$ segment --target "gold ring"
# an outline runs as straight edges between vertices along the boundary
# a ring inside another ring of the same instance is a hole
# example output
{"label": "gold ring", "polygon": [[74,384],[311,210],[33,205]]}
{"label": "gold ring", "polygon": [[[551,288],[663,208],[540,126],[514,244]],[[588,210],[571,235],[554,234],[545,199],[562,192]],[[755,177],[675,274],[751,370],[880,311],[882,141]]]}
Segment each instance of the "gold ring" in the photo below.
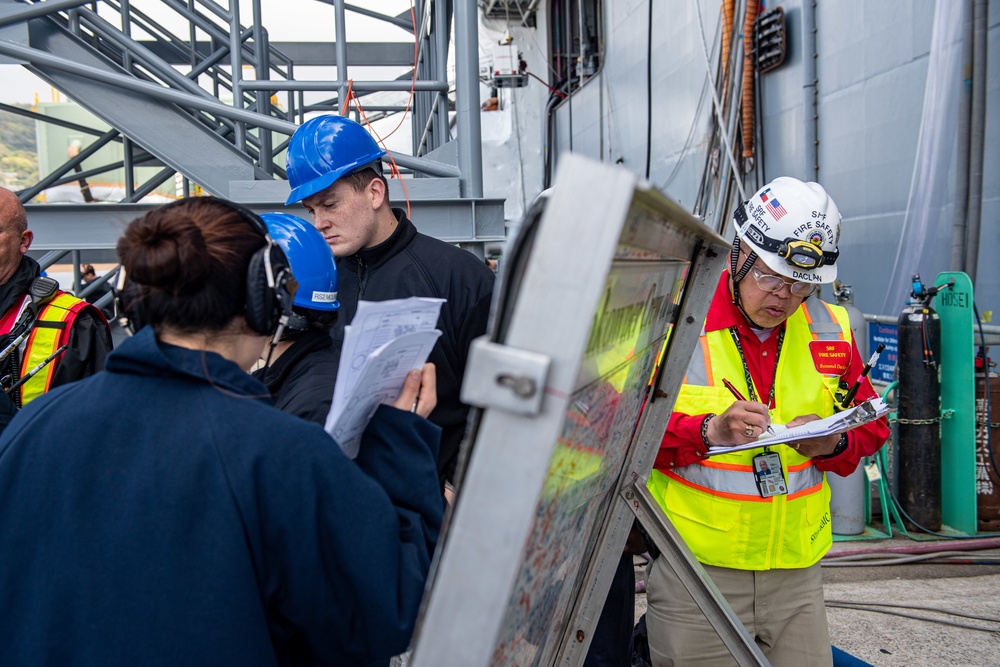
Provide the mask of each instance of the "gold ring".
{"label": "gold ring", "polygon": [[755,433],[754,428],[752,425],[747,424],[745,429],[744,432],[747,438],[748,437],[753,437],[754,433]]}

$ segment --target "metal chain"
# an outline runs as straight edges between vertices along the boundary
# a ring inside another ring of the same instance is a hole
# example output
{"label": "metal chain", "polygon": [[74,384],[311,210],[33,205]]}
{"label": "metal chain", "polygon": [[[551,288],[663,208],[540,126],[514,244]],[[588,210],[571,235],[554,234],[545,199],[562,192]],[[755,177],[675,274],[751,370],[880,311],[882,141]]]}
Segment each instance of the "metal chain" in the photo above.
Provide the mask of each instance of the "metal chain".
{"label": "metal chain", "polygon": [[889,419],[889,421],[901,424],[916,425],[928,425],[940,422],[942,417],[938,417],[929,419],[911,419],[899,418]]}

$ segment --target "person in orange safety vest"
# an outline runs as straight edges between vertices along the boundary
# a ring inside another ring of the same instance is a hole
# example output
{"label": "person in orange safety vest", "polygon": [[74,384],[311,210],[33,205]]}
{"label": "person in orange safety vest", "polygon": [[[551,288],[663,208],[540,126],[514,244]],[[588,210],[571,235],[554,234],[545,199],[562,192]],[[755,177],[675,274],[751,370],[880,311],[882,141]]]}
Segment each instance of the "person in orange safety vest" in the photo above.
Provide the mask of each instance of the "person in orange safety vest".
{"label": "person in orange safety vest", "polygon": [[52,388],[83,378],[103,369],[106,355],[113,348],[109,325],[100,310],[84,301],[59,290],[38,302],[29,296],[29,290],[41,272],[39,264],[26,254],[33,240],[33,233],[27,227],[27,215],[21,202],[12,191],[0,187],[0,314],[0,349],[8,355],[0,361],[0,384],[8,400],[0,399],[0,431],[9,422],[16,410]]}

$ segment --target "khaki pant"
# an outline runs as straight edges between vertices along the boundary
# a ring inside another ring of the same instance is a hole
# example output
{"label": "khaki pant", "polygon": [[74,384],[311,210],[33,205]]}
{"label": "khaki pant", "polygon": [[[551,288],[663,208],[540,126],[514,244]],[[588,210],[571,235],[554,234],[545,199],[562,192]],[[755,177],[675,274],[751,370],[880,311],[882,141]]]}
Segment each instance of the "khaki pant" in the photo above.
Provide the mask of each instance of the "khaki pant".
{"label": "khaki pant", "polygon": [[[773,667],[832,667],[832,652],[824,605],[821,570],[818,563],[808,568],[792,570],[748,571],[706,566],[706,570]],[[664,558],[658,558],[650,564],[647,581],[648,608],[646,618],[653,667],[729,667],[736,662]]]}

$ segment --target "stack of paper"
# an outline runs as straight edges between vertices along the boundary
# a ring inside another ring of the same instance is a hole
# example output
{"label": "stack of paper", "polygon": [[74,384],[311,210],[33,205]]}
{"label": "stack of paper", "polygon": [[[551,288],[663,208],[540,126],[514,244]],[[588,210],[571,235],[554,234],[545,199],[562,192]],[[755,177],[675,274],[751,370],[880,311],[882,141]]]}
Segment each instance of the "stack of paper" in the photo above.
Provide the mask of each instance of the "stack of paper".
{"label": "stack of paper", "polygon": [[856,406],[823,419],[816,420],[791,428],[782,425],[772,424],[771,433],[766,432],[754,442],[735,446],[728,446],[713,447],[709,449],[709,456],[750,449],[760,448],[765,446],[792,442],[844,432],[870,422],[885,415],[890,411],[890,407],[879,397],[875,397]]}
{"label": "stack of paper", "polygon": [[443,299],[413,297],[406,299],[377,302],[360,301],[352,324],[346,327],[333,400],[324,428],[339,444],[347,456],[354,459],[358,453],[362,434],[379,404],[395,402],[409,371],[422,368],[441,332],[435,328]]}

